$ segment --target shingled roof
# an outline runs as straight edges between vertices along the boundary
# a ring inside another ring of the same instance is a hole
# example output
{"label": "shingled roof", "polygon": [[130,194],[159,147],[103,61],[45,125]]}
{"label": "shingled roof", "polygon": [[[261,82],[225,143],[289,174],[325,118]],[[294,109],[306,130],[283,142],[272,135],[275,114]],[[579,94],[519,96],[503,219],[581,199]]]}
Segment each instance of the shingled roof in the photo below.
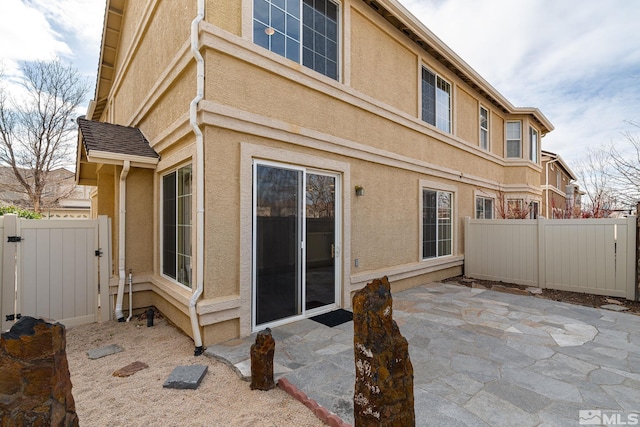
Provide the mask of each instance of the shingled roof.
{"label": "shingled roof", "polygon": [[92,152],[99,152],[114,153],[124,155],[137,156],[158,159],[160,156],[150,146],[148,141],[138,128],[124,126],[108,123],[88,120],[83,117],[78,117],[77,121],[82,137],[82,142],[88,158],[92,156]]}

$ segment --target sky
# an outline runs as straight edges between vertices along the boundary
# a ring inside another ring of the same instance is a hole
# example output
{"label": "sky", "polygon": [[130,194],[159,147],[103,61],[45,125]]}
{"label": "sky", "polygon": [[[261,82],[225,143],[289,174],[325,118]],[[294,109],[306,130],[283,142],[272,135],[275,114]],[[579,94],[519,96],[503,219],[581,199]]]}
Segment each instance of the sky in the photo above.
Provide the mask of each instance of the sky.
{"label": "sky", "polygon": [[[570,165],[579,160],[588,148],[622,140],[622,131],[638,131],[626,122],[640,120],[640,0],[477,0],[399,0],[404,6],[516,107],[537,107],[551,122],[556,129],[542,139],[542,148],[560,154]],[[96,77],[104,14],[105,0],[0,0],[0,56],[6,75],[18,79],[18,61],[58,57],[72,64],[94,84]]]}

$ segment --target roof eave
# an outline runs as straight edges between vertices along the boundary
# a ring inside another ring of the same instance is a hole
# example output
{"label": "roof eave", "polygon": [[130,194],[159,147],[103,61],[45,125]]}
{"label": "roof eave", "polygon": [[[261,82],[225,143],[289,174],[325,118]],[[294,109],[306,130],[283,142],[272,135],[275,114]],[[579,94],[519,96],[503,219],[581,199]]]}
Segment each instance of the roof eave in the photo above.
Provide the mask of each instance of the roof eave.
{"label": "roof eave", "polygon": [[108,152],[104,151],[92,150],[87,154],[87,161],[91,163],[109,164],[118,165],[123,165],[125,161],[129,161],[132,167],[155,169],[159,161],[159,158],[134,155],[128,154]]}

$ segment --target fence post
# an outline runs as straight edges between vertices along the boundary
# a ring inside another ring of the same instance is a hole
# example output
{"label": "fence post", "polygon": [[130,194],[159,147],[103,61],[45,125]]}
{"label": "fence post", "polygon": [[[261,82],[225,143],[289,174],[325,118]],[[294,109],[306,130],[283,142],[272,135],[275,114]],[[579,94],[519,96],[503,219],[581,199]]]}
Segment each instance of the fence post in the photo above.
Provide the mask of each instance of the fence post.
{"label": "fence post", "polygon": [[544,216],[539,216],[537,220],[538,242],[537,240],[538,248],[538,287],[542,289],[546,288],[546,241],[545,234],[546,220]]}
{"label": "fence post", "polygon": [[470,247],[471,247],[469,234],[470,230],[470,216],[466,216],[464,219],[464,252],[463,273],[466,278],[469,268],[469,259]]}
{"label": "fence post", "polygon": [[2,266],[2,275],[0,278],[0,288],[2,305],[0,312],[2,316],[0,319],[1,331],[9,330],[13,324],[18,319],[8,320],[6,316],[11,315],[15,316],[20,312],[19,299],[16,293],[15,283],[16,279],[16,265],[17,261],[16,256],[17,247],[18,243],[9,242],[9,236],[18,236],[18,217],[14,214],[8,214],[3,216],[4,220],[4,232],[2,236],[2,242],[0,243],[3,247]]}
{"label": "fence post", "polygon": [[626,252],[627,256],[626,289],[626,299],[631,300],[635,300],[637,296],[637,248],[637,217],[633,216],[629,216],[627,219],[627,245]]}
{"label": "fence post", "polygon": [[638,201],[636,209],[636,240],[635,261],[636,271],[634,283],[635,283],[635,291],[634,300],[638,301],[640,294],[640,240],[640,201]]}
{"label": "fence post", "polygon": [[107,321],[111,320],[112,314],[112,308],[110,303],[109,288],[109,280],[111,273],[110,265],[111,253],[111,237],[108,218],[106,215],[98,215],[98,246],[102,253],[99,259],[99,294],[101,317],[100,321]]}

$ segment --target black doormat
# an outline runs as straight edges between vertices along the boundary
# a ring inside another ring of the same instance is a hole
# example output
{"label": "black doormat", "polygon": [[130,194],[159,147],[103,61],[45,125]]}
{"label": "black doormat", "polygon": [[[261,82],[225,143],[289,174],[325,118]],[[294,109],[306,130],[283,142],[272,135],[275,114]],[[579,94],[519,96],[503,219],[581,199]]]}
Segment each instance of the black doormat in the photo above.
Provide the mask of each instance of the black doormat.
{"label": "black doormat", "polygon": [[338,309],[333,311],[312,317],[310,319],[317,322],[330,327],[334,327],[353,320],[353,313],[349,311],[342,309]]}

